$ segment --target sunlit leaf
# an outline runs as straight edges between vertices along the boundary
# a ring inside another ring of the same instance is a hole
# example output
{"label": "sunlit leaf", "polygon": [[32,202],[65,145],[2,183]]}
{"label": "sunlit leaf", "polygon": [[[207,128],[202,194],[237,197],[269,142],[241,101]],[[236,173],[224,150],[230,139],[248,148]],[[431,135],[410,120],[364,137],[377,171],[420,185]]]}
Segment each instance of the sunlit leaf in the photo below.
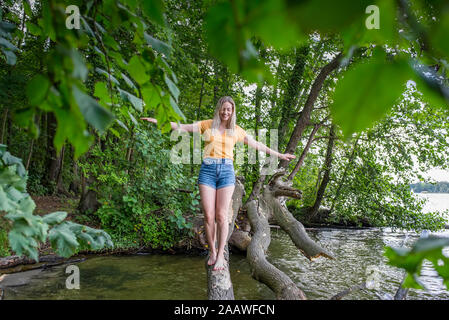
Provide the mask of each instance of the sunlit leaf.
{"label": "sunlit leaf", "polygon": [[331,110],[335,123],[340,126],[345,137],[349,137],[352,133],[357,132],[369,127],[373,123],[383,117],[386,112],[390,109],[403,92],[410,73],[407,63],[403,60],[387,61],[385,55],[381,51],[376,51],[373,57],[349,68],[338,82],[335,90],[334,101],[331,105]]}

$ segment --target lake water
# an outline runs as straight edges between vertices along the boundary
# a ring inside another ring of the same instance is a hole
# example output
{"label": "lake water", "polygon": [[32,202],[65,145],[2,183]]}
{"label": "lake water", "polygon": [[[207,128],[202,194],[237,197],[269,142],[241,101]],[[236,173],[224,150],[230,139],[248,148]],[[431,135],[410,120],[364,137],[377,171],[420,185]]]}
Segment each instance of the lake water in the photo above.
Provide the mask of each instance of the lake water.
{"label": "lake water", "polygon": [[[80,290],[67,290],[65,283],[68,276],[65,272],[67,265],[53,267],[48,269],[35,271],[26,285],[6,288],[5,299],[207,299],[207,287],[203,256],[171,255],[135,255],[131,256],[97,256],[77,264],[80,271]],[[403,277],[402,271],[386,264],[386,259],[383,255],[384,246],[410,246],[420,235],[413,232],[393,231],[387,228],[371,228],[362,230],[344,229],[314,229],[307,231],[312,238],[333,253],[335,260],[320,258],[311,262],[301,255],[292,243],[287,234],[280,230],[272,229],[272,241],[267,254],[269,261],[292,278],[305,293],[309,299],[328,299],[339,292],[365,281],[370,277],[374,280],[375,288],[354,292],[344,299],[371,299],[388,298],[393,296]],[[231,254],[231,275],[236,299],[275,299],[274,295],[268,287],[251,278],[246,256]],[[408,299],[449,299],[449,293],[429,262],[424,262],[421,280],[428,290],[409,290]],[[449,194],[420,194],[430,200],[424,211],[443,210],[449,209]],[[435,233],[449,238],[449,230]],[[444,254],[449,257],[449,248],[445,248]]]}

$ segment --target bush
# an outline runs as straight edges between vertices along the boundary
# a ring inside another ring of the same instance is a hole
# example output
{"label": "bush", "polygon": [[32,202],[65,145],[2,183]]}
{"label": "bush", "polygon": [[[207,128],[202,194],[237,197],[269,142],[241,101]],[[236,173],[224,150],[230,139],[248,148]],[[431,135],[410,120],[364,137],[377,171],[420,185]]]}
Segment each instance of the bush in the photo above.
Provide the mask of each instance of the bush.
{"label": "bush", "polygon": [[[96,182],[91,186],[97,192],[98,198],[102,206],[94,215],[99,218],[102,227],[110,233],[113,239],[126,239],[125,243],[129,243],[166,249],[171,247],[184,237],[191,235],[192,224],[182,214],[194,215],[198,212],[199,196],[196,186],[196,176],[191,177],[190,167],[171,163],[170,158],[170,142],[168,137],[161,134],[154,126],[146,129],[134,128],[135,132],[132,138],[117,143],[114,137],[108,137],[102,147],[95,146],[88,162],[79,164],[85,175],[90,175],[94,177]],[[133,148],[133,155],[131,159],[127,158],[129,147]],[[192,193],[181,192],[177,189],[191,189]]]}

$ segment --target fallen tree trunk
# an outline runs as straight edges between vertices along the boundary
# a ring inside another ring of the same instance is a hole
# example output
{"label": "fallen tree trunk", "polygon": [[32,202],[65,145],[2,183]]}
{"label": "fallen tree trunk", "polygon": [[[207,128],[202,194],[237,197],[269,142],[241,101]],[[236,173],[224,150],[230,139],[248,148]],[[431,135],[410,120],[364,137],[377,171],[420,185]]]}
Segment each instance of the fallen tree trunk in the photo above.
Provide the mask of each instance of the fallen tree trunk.
{"label": "fallen tree trunk", "polygon": [[307,234],[302,224],[294,218],[281,202],[280,197],[291,197],[299,199],[302,195],[300,191],[291,187],[285,183],[279,180],[286,173],[282,170],[273,175],[268,183],[261,188],[261,192],[257,195],[253,194],[254,195],[245,205],[251,225],[253,236],[247,250],[247,258],[251,268],[253,277],[257,280],[265,284],[275,292],[277,299],[299,299],[304,300],[306,297],[302,290],[285,274],[266,260],[266,252],[271,241],[270,223],[279,225],[290,237],[297,247],[307,258],[311,260],[320,256],[332,258],[332,255],[313,241]]}
{"label": "fallen tree trunk", "polygon": [[290,197],[298,199],[302,196],[300,191],[289,186],[289,184],[283,182],[279,179],[285,174],[284,171],[280,171],[272,176],[269,183],[263,189],[261,205],[266,206],[265,210],[273,212],[271,219],[283,229],[289,236],[295,245],[300,251],[305,256],[310,260],[321,256],[332,259],[333,258],[330,252],[320,246],[309,237],[304,227],[288,210],[280,201],[278,197]]}

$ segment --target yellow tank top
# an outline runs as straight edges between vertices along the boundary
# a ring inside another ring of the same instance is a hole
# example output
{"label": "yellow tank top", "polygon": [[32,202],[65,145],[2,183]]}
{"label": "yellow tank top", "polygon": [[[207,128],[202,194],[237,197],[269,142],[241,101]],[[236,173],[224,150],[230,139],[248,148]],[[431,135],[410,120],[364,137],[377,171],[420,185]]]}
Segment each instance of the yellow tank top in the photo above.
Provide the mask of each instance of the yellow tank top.
{"label": "yellow tank top", "polygon": [[223,158],[234,159],[233,155],[233,151],[234,145],[238,142],[243,142],[247,134],[246,134],[245,130],[238,126],[235,126],[234,135],[231,134],[230,130],[225,130],[223,134],[220,134],[217,129],[214,135],[212,132],[212,124],[213,120],[209,119],[198,122],[199,131],[203,136],[205,143],[203,154],[203,158]]}

